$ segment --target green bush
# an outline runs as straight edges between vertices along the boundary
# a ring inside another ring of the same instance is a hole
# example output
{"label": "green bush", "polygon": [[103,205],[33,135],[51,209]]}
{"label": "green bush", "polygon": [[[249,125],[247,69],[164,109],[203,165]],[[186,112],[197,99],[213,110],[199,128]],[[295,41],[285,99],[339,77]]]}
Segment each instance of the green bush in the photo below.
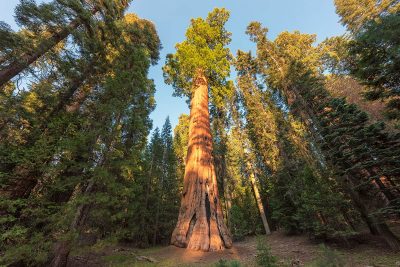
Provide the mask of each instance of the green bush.
{"label": "green bush", "polygon": [[260,238],[258,238],[257,245],[257,262],[259,266],[268,267],[274,267],[278,266],[276,257],[272,255],[270,249],[265,243],[265,241]]}
{"label": "green bush", "polygon": [[239,267],[241,266],[240,262],[233,260],[235,261],[229,261],[222,259],[220,259],[215,265],[215,267]]}
{"label": "green bush", "polygon": [[321,255],[320,255],[312,266],[315,267],[341,267],[345,266],[345,264],[343,258],[334,250],[324,245],[321,245],[320,249]]}
{"label": "green bush", "polygon": [[243,240],[245,236],[249,231],[249,227],[246,221],[244,214],[243,215],[242,210],[239,206],[235,205],[234,204],[231,208],[230,213],[230,229],[234,240],[237,241]]}

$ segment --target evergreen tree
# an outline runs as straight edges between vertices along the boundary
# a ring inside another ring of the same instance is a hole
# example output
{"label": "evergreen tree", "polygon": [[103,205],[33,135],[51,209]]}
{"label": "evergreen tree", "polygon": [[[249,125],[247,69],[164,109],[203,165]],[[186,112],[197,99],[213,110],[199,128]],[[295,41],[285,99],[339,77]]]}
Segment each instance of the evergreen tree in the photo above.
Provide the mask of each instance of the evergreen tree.
{"label": "evergreen tree", "polygon": [[229,49],[225,47],[230,41],[230,33],[225,30],[224,25],[229,17],[229,13],[224,9],[214,9],[205,19],[199,18],[193,19],[186,33],[187,39],[181,43],[176,45],[177,50],[175,54],[167,56],[167,62],[163,69],[166,83],[174,86],[176,95],[187,95],[191,100],[191,109],[189,129],[189,141],[182,200],[177,225],[172,235],[171,243],[177,246],[198,250],[208,251],[219,250],[232,245],[230,234],[225,224],[219,199],[217,183],[212,155],[212,142],[208,104],[209,87],[212,103],[219,107],[223,105],[223,100],[230,92],[231,86],[226,80],[230,70],[229,58],[230,56]]}
{"label": "evergreen tree", "polygon": [[[389,135],[383,131],[382,124],[369,125],[367,116],[354,105],[348,105],[344,100],[332,98],[324,87],[323,78],[319,63],[319,50],[313,46],[314,39],[296,32],[293,34],[285,33],[273,42],[266,40],[265,34],[266,30],[261,29],[257,23],[252,23],[249,28],[249,32],[257,44],[259,61],[265,62],[265,72],[269,85],[283,92],[287,97],[289,106],[294,113],[305,122],[309,130],[324,156],[328,164],[340,179],[344,189],[373,233],[381,235],[392,249],[399,249],[399,241],[385,223],[381,212],[385,210],[397,210],[397,196],[391,195],[395,191],[397,176],[396,165],[393,161],[397,156],[391,153],[397,153],[394,148],[388,153],[389,147],[397,147],[398,137]],[[386,196],[388,203],[383,207],[379,192]],[[273,47],[271,54],[265,53],[265,47]],[[383,162],[393,162],[389,167]],[[291,72],[284,72],[290,67]]]}
{"label": "evergreen tree", "polygon": [[[164,244],[168,244],[170,240],[171,235],[176,223],[176,215],[179,210],[179,186],[177,174],[177,161],[174,149],[171,124],[168,116],[162,128],[161,136],[163,145],[162,166],[162,174],[159,183],[160,193],[156,195],[159,197],[156,214],[156,230],[153,239],[153,244],[155,244],[158,239]],[[158,237],[156,233],[158,233]]]}
{"label": "evergreen tree", "polygon": [[0,72],[0,87],[26,69],[33,63],[61,42],[65,40],[68,35],[82,25],[91,35],[95,29],[93,23],[96,19],[92,16],[98,13],[106,24],[110,22],[114,19],[120,19],[128,5],[129,1],[123,0],[108,1],[107,3],[92,1],[54,1],[37,5],[34,0],[27,0],[20,3],[16,9],[16,17],[17,21],[23,28],[23,33],[14,33],[3,23],[1,33],[4,38],[4,43],[0,45],[2,48],[1,63],[3,67]]}
{"label": "evergreen tree", "polygon": [[336,12],[341,18],[342,24],[346,25],[348,29],[352,32],[356,32],[367,22],[373,20],[378,20],[380,16],[389,13],[397,13],[400,9],[400,3],[395,0],[385,0],[381,1],[373,0],[335,0]]}
{"label": "evergreen tree", "polygon": [[185,114],[181,114],[179,117],[178,123],[174,129],[174,141],[173,139],[174,149],[177,161],[177,174],[180,184],[184,183],[183,182],[186,162],[187,153],[188,149],[189,125],[189,116]]}
{"label": "evergreen tree", "polygon": [[[97,59],[105,59],[90,67],[101,71],[88,76],[90,83],[78,85],[70,99],[58,108],[63,98],[57,91],[52,90],[52,86],[62,84],[56,79],[47,79],[40,81],[39,85],[19,95],[8,94],[5,105],[15,102],[17,107],[10,113],[12,123],[2,129],[1,149],[2,167],[1,212],[9,219],[1,223],[2,231],[2,241],[1,250],[5,252],[4,262],[8,264],[19,261],[29,264],[38,264],[46,262],[52,243],[56,242],[51,265],[56,266],[64,266],[71,247],[80,233],[86,228],[93,228],[100,237],[112,233],[125,240],[139,234],[139,230],[132,234],[127,232],[127,227],[132,225],[138,209],[128,207],[140,192],[143,163],[141,158],[151,124],[148,116],[154,107],[154,86],[147,76],[149,66],[158,56],[159,40],[152,24],[133,15],[129,15],[122,19],[114,21],[114,32],[102,31],[108,37],[101,39],[101,31],[93,32],[92,44],[97,42]],[[18,130],[21,138],[17,144],[7,137],[23,123],[24,127]],[[110,226],[119,221],[121,228]],[[39,248],[35,247],[38,242],[42,244]],[[66,74],[64,78],[73,78]]]}
{"label": "evergreen tree", "polygon": [[[321,170],[318,155],[312,152],[309,139],[303,125],[297,121],[289,114],[285,115],[283,111],[287,108],[280,98],[269,89],[263,90],[263,85],[258,83],[257,76],[261,74],[256,60],[252,58],[250,53],[246,53],[239,51],[236,60],[236,68],[239,74],[238,83],[244,110],[246,125],[253,148],[254,157],[262,157],[264,167],[258,166],[258,171],[250,173],[250,179],[256,173],[263,174],[258,179],[264,179],[264,184],[270,185],[262,191],[272,193],[273,197],[266,195],[270,200],[268,213],[274,218],[277,225],[283,226],[290,232],[299,232],[306,231],[318,236],[332,234],[336,231],[342,230],[343,226],[338,223],[339,219],[335,209],[340,207],[342,199],[337,196],[332,184],[328,180],[322,181],[323,174]],[[311,183],[306,183],[305,178],[313,179]],[[256,187],[252,191],[258,191]],[[307,172],[307,176],[302,173]],[[306,186],[308,184],[315,187]],[[324,194],[320,194],[323,190]]]}
{"label": "evergreen tree", "polygon": [[350,70],[353,75],[360,80],[363,84],[368,85],[365,95],[366,99],[371,100],[381,100],[385,101],[386,107],[385,113],[389,119],[395,120],[399,124],[400,116],[400,105],[399,94],[400,80],[398,74],[400,70],[400,59],[398,53],[400,46],[400,12],[382,17],[380,21],[371,21],[365,24],[359,32],[355,33],[354,39],[350,44],[349,52],[351,61]]}

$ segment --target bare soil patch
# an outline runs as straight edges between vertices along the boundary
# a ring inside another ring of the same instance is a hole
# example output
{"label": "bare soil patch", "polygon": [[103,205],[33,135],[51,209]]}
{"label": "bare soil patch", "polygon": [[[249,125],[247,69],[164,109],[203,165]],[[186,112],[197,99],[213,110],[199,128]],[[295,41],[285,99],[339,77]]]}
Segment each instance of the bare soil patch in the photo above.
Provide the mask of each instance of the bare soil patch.
{"label": "bare soil patch", "polygon": [[[108,245],[101,248],[87,250],[81,249],[76,250],[70,257],[68,266],[75,267],[130,266],[213,266],[220,260],[240,262],[241,266],[257,266],[256,262],[257,248],[257,237],[246,237],[243,241],[235,242],[233,248],[222,251],[214,252],[191,251],[173,246],[159,247],[147,249],[137,249],[125,246]],[[326,244],[333,250],[335,250],[337,255],[342,258],[345,266],[354,267],[400,267],[400,255],[387,249],[382,240],[368,234],[364,234],[349,242],[338,242]],[[306,235],[287,235],[282,232],[275,232],[269,236],[262,236],[259,238],[265,238],[268,245],[271,249],[272,254],[278,258],[279,265],[284,266],[315,266],[315,262],[321,255],[321,242],[310,240]]]}

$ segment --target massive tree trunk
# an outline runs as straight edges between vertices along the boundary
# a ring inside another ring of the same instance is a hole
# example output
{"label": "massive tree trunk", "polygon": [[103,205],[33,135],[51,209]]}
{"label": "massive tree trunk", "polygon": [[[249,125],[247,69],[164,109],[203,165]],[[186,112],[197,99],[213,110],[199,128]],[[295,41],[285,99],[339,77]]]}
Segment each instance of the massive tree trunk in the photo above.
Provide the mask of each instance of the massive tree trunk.
{"label": "massive tree trunk", "polygon": [[186,247],[193,250],[212,251],[221,250],[232,247],[232,241],[231,236],[224,222],[222,211],[218,195],[217,183],[212,155],[212,138],[211,134],[208,104],[208,87],[207,80],[202,71],[198,71],[194,82],[193,93],[191,101],[191,107],[189,129],[189,138],[188,151],[185,170],[183,194],[179,214],[178,221],[171,238],[171,243],[176,246],[181,247]]}

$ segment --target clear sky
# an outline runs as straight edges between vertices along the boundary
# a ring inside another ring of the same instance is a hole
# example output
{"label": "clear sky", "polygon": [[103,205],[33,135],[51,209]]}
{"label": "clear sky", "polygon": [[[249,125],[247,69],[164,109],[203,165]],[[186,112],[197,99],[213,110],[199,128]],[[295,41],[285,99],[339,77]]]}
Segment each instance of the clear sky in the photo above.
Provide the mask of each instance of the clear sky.
{"label": "clear sky", "polygon": [[[155,23],[159,35],[163,46],[159,63],[150,69],[150,78],[154,79],[157,91],[156,96],[157,107],[151,115],[154,127],[161,127],[169,114],[173,128],[176,124],[180,114],[189,112],[185,99],[172,96],[173,89],[164,83],[161,67],[164,63],[166,54],[173,53],[175,44],[184,40],[184,33],[192,17],[204,17],[215,7],[224,7],[232,13],[226,28],[232,32],[232,42],[230,47],[234,55],[238,49],[246,51],[254,49],[254,45],[250,42],[244,32],[250,21],[258,21],[269,28],[269,38],[274,38],[282,31],[291,31],[298,30],[305,33],[317,33],[317,40],[321,41],[328,37],[344,33],[344,28],[338,23],[339,19],[335,12],[333,0],[133,0],[128,12],[132,12]],[[0,19],[17,29],[13,17],[13,11],[19,0],[0,0]]]}

